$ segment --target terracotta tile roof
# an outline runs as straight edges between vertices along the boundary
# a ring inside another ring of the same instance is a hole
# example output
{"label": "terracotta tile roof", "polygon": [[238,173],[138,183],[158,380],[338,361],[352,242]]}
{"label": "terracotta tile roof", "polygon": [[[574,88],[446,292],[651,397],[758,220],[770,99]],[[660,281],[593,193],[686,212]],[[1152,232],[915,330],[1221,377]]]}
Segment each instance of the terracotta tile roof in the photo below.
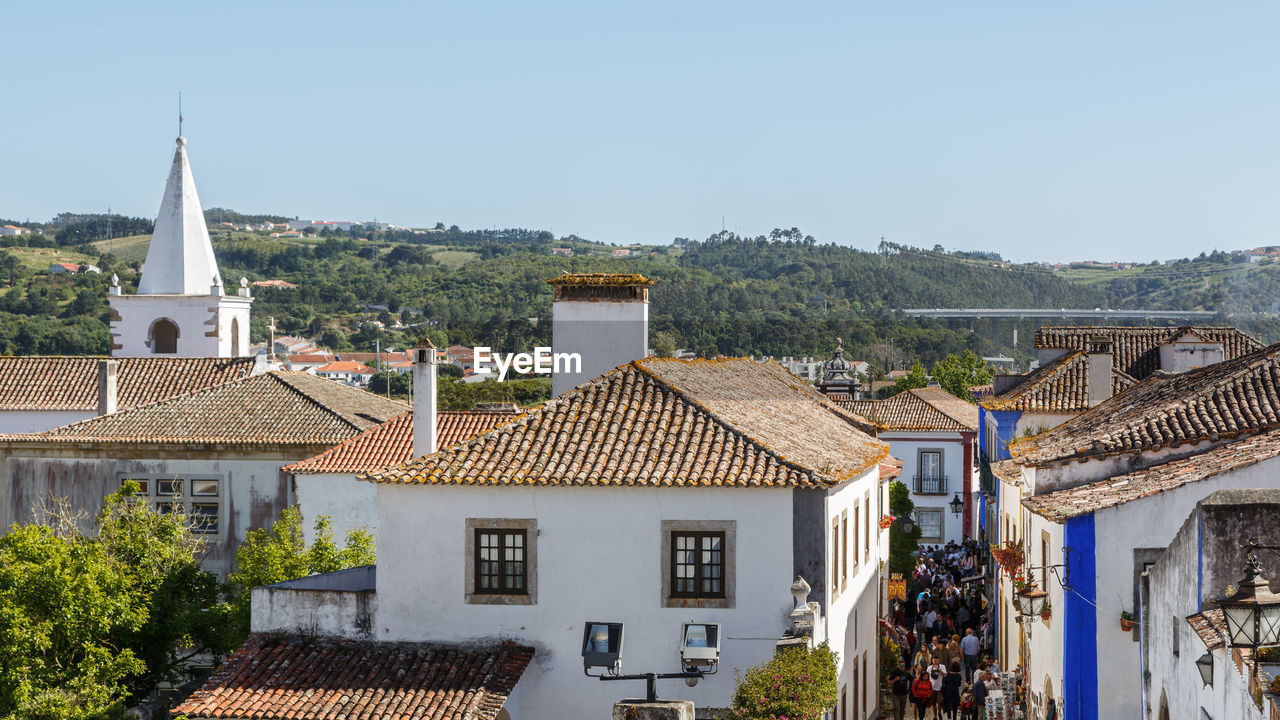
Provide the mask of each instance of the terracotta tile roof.
{"label": "terracotta tile roof", "polygon": [[999,480],[1012,484],[1017,485],[1021,484],[1021,478],[1022,466],[1014,460],[1007,459],[991,463],[990,468],[992,472]]}
{"label": "terracotta tile roof", "polygon": [[[1089,408],[1088,377],[1089,359],[1083,350],[1072,352],[1027,374],[1012,388],[998,396],[990,397],[982,401],[982,407],[991,410],[1060,413],[1080,413]],[[1134,378],[1113,368],[1111,380],[1111,395],[1137,383]]]}
{"label": "terracotta tile roof", "polygon": [[[83,356],[17,356],[0,358],[0,410],[96,411],[98,398],[98,362],[114,358]],[[114,357],[118,363],[117,386],[117,409],[125,410],[198,390],[249,377],[255,366],[255,358],[228,358]]]}
{"label": "terracotta tile roof", "polygon": [[[304,473],[329,473],[354,474],[372,472],[393,467],[412,460],[413,412],[406,411],[386,422],[366,431],[323,453],[284,467],[285,472]],[[513,411],[439,411],[437,418],[437,446],[447,448],[507,422],[519,413]]]}
{"label": "terracotta tile roof", "polygon": [[1023,498],[1022,505],[1031,512],[1057,522],[1105,509],[1194,483],[1280,456],[1280,430],[1273,431],[1234,441],[1203,452],[1077,487]]}
{"label": "terracotta tile roof", "polygon": [[1204,643],[1207,650],[1213,650],[1225,647],[1225,638],[1226,627],[1222,609],[1213,609],[1200,612],[1186,618],[1187,622]]}
{"label": "terracotta tile roof", "polygon": [[1159,369],[1159,347],[1191,331],[1210,343],[1222,343],[1224,347],[1224,359],[1229,360],[1262,348],[1261,342],[1233,327],[1186,326],[1178,327],[1116,327],[1112,326],[1092,327],[1087,326],[1053,327],[1040,327],[1035,336],[1034,347],[1040,349],[1084,350],[1090,336],[1106,336],[1113,342],[1114,367],[1139,380],[1143,379]]}
{"label": "terracotta tile roof", "polygon": [[333,361],[315,369],[316,373],[341,373],[364,374],[375,374],[375,370],[358,361]]}
{"label": "terracotta tile roof", "polygon": [[978,424],[978,406],[955,397],[941,388],[928,387],[912,389],[883,400],[838,400],[837,404],[849,411],[882,426],[887,430],[960,431],[976,431]]}
{"label": "terracotta tile roof", "polygon": [[325,364],[334,361],[334,356],[327,354],[318,354],[304,353],[302,354],[295,354],[287,356],[287,360],[292,363],[312,363]]}
{"label": "terracotta tile roof", "polygon": [[535,654],[533,648],[506,643],[467,647],[413,643],[362,641],[325,637],[286,636],[253,634],[201,687],[171,712],[198,719],[382,720],[392,718],[423,720],[492,720],[498,714]]}
{"label": "terracotta tile roof", "polygon": [[900,476],[903,470],[903,464],[901,460],[891,456],[888,456],[879,464],[880,478],[882,482],[895,479]]}
{"label": "terracotta tile roof", "polygon": [[406,410],[404,404],[319,377],[300,372],[272,372],[144,406],[34,434],[0,436],[0,440],[45,443],[112,442],[189,443],[301,445],[335,445]]}
{"label": "terracotta tile roof", "polygon": [[485,484],[596,485],[779,486],[827,487],[852,477],[879,463],[887,454],[887,445],[860,431],[867,426],[773,362],[757,363],[747,358],[688,360],[648,358],[628,363],[570,391],[492,431],[453,447],[366,478],[382,482]]}
{"label": "terracotta tile roof", "polygon": [[1158,373],[1049,431],[1011,444],[1011,454],[1025,463],[1039,464],[1072,458],[1103,455],[1228,437],[1260,431],[1280,425],[1280,343],[1250,354],[1180,374]]}

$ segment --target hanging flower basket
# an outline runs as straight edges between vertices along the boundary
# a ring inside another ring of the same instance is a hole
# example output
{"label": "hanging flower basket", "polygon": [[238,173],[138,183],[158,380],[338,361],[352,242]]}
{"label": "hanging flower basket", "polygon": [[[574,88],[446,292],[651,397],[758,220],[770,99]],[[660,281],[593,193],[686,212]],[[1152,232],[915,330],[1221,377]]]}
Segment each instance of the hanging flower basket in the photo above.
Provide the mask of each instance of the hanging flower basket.
{"label": "hanging flower basket", "polygon": [[1133,630],[1135,622],[1131,614],[1127,611],[1122,611],[1120,619],[1120,626],[1122,631],[1129,632]]}
{"label": "hanging flower basket", "polygon": [[1006,574],[1013,578],[1018,574],[1025,561],[1024,551],[1021,545],[1012,541],[1007,541],[999,545],[991,545],[991,552],[995,561]]}
{"label": "hanging flower basket", "polygon": [[893,522],[897,520],[897,517],[892,515],[885,515],[880,518],[879,522],[879,526],[881,530],[886,530],[891,526]]}

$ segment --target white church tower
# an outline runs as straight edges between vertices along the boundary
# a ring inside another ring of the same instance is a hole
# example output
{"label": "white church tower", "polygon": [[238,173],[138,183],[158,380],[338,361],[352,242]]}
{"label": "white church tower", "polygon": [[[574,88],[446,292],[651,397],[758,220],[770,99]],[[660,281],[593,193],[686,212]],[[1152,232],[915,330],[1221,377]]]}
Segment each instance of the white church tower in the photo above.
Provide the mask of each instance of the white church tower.
{"label": "white church tower", "polygon": [[213,253],[211,242],[186,154],[184,137],[178,137],[175,155],[136,294],[123,295],[117,278],[113,276],[109,290],[111,354],[117,356],[235,357],[248,355],[251,298],[247,281],[242,277],[236,295],[227,295]]}

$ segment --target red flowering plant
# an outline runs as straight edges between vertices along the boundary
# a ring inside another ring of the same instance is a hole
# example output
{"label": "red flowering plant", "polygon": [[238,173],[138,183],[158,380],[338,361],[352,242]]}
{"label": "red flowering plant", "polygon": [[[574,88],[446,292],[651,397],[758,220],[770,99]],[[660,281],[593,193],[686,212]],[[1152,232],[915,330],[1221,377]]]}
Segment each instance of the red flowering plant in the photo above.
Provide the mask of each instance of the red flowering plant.
{"label": "red flowering plant", "polygon": [[1020,575],[1025,559],[1023,547],[1014,541],[1005,541],[1002,545],[991,545],[991,553],[995,561],[1006,574],[1011,578],[1017,579]]}
{"label": "red flowering plant", "polygon": [[838,690],[837,679],[837,655],[824,643],[812,649],[801,647],[782,650],[767,662],[750,668],[744,673],[736,673],[736,685],[729,717],[738,720],[820,720],[836,703]]}
{"label": "red flowering plant", "polygon": [[879,526],[881,530],[886,530],[891,526],[893,522],[897,520],[897,517],[893,515],[885,515],[880,518],[879,522]]}

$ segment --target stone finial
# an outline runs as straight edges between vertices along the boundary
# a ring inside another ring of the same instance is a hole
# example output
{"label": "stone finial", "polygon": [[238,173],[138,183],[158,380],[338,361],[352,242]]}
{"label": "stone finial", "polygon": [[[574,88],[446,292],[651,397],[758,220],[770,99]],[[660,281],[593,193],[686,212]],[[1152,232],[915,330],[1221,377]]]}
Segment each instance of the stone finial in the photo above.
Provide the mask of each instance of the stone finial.
{"label": "stone finial", "polygon": [[796,615],[799,613],[808,613],[808,608],[807,599],[811,591],[811,586],[804,580],[802,576],[797,575],[796,579],[791,586],[790,590],[791,594],[794,599],[794,606],[791,614]]}
{"label": "stone finial", "polygon": [[247,288],[249,284],[247,277],[242,276],[240,279],[239,284],[241,288]]}
{"label": "stone finial", "polygon": [[114,287],[118,287],[120,285],[119,280],[118,274],[113,273],[110,280],[110,285]]}

